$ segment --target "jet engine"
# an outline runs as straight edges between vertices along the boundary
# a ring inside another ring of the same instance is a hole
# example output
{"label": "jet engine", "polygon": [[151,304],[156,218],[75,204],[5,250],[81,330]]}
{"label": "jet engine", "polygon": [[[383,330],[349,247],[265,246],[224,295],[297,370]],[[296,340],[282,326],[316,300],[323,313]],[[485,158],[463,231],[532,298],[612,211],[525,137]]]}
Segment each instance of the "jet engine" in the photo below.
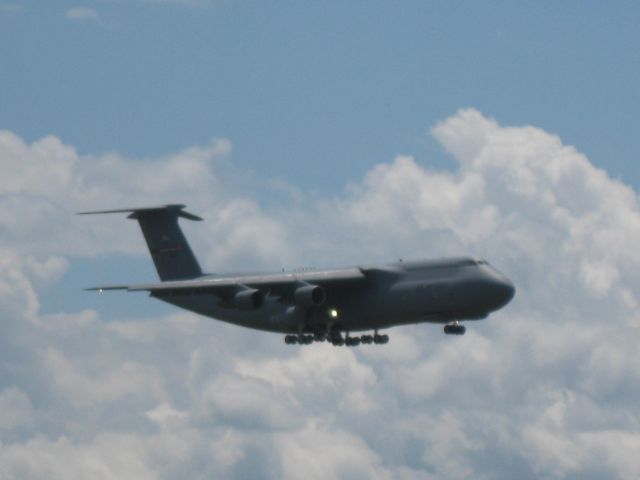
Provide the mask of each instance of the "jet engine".
{"label": "jet engine", "polygon": [[305,307],[309,307],[320,306],[325,302],[326,294],[323,287],[315,285],[305,285],[296,289],[294,294],[295,302],[298,306]]}
{"label": "jet engine", "polygon": [[259,290],[255,289],[244,289],[235,294],[233,301],[234,306],[241,310],[251,310],[259,308],[263,305],[265,296],[263,292]]}

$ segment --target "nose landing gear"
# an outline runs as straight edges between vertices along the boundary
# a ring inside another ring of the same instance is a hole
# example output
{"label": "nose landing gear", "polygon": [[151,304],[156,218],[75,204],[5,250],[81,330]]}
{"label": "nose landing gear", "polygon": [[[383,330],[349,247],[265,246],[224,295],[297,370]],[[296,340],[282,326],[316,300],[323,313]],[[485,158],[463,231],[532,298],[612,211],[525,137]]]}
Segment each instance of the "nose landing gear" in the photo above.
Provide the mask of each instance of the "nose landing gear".
{"label": "nose landing gear", "polygon": [[444,333],[448,335],[464,335],[466,331],[466,330],[465,326],[460,324],[458,321],[454,321],[452,324],[445,325],[444,328]]}

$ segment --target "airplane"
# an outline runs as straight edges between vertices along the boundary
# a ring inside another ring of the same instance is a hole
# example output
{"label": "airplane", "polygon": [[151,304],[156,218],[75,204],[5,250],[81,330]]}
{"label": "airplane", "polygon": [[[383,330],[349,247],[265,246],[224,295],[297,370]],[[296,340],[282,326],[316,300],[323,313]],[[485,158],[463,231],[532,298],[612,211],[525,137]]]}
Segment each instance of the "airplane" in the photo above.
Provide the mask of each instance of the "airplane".
{"label": "airplane", "polygon": [[[284,343],[303,345],[326,341],[336,346],[356,346],[362,344],[387,344],[390,337],[378,331],[393,326],[426,322],[444,324],[444,334],[463,335],[466,329],[462,321],[484,319],[492,312],[502,308],[515,296],[515,286],[509,279],[482,259],[466,257],[416,261],[402,261],[386,264],[317,270],[299,270],[262,274],[204,274],[178,223],[179,218],[198,221],[203,219],[185,211],[186,205],[169,204],[153,207],[84,212],[78,215],[118,213],[129,213],[128,218],[138,221],[160,279],[157,283],[95,287],[86,289],[101,292],[113,290],[143,291],[160,300],[202,315],[245,327],[284,334]],[[372,332],[352,337],[351,332]]]}

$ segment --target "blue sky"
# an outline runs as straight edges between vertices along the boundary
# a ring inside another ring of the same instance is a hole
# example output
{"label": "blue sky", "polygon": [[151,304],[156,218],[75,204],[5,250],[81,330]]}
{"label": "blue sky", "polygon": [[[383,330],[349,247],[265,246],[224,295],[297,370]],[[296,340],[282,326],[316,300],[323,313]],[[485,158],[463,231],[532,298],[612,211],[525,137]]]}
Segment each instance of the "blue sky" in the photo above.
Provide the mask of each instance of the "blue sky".
{"label": "blue sky", "polygon": [[[638,2],[278,2],[215,0],[101,0],[80,2],[0,0],[0,311],[0,478],[221,478],[320,479],[637,479],[640,475],[640,418],[637,411],[640,380],[640,260],[636,254],[640,238],[639,172],[637,167],[640,58]],[[157,277],[137,225],[119,216],[76,217],[74,211],[170,203],[184,203],[205,222],[183,222],[183,228],[205,270],[216,272],[341,265],[465,254],[483,256],[514,280],[518,293],[510,305],[487,320],[471,323],[464,338],[444,337],[439,326],[424,324],[389,329],[390,344],[378,348],[338,349],[325,344],[291,349],[276,335],[239,328],[183,312],[140,295],[81,293],[88,285],[151,281]]]}
{"label": "blue sky", "polygon": [[639,178],[633,161],[639,148],[634,121],[640,106],[637,82],[640,57],[637,32],[638,8],[636,2],[482,2],[236,2],[221,0],[193,8],[178,2],[100,1],[81,4],[94,10],[99,18],[70,21],[64,14],[77,2],[20,2],[21,10],[1,13],[1,31],[0,124],[31,140],[53,133],[88,154],[116,150],[127,156],[142,157],[164,154],[220,136],[233,139],[234,162],[263,176],[282,176],[303,187],[333,192],[343,187],[346,179],[357,179],[371,166],[401,152],[416,154],[424,163],[447,167],[447,160],[425,131],[434,123],[464,107],[473,107],[509,125],[541,125],[587,154],[594,163],[635,185]]}

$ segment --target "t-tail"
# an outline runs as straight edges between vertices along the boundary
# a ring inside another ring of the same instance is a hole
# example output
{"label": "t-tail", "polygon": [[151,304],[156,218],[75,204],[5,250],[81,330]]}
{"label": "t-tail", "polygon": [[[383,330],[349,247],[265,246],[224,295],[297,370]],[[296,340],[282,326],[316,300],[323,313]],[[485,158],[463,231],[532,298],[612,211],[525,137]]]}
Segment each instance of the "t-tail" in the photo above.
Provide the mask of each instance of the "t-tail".
{"label": "t-tail", "polygon": [[136,208],[100,211],[82,212],[78,215],[117,213],[130,213],[127,218],[137,220],[141,228],[159,276],[162,281],[192,279],[202,275],[201,269],[178,223],[178,217],[201,222],[202,218],[184,211],[185,205],[171,204],[157,207]]}

